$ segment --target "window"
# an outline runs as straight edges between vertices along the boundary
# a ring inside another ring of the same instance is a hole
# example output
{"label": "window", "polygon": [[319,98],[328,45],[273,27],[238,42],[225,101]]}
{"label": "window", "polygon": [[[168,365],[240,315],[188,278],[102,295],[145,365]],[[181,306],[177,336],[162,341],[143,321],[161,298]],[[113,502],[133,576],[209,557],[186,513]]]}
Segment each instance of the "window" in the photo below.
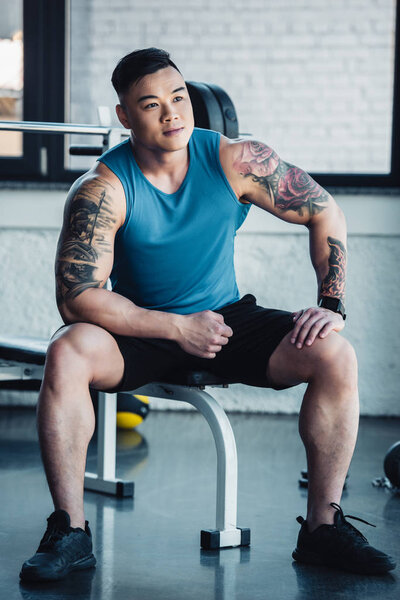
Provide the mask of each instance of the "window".
{"label": "window", "polygon": [[[3,18],[0,24],[0,120],[19,121],[23,118],[22,104],[23,96],[23,46],[22,1],[7,0]],[[0,139],[0,157],[19,157],[23,156],[22,139],[22,134],[17,132],[5,132]]]}
{"label": "window", "polygon": [[[14,76],[14,83],[0,88],[2,119],[20,119],[27,120],[98,124],[98,104],[110,107],[112,124],[118,124],[114,115],[115,95],[110,83],[110,75],[118,59],[133,48],[155,46],[167,48],[188,79],[218,83],[228,92],[235,104],[239,117],[240,131],[249,131],[274,146],[282,157],[306,169],[322,186],[400,186],[400,103],[398,67],[400,50],[399,13],[393,0],[387,0],[378,6],[371,0],[365,3],[365,15],[371,23],[371,37],[364,36],[364,23],[359,22],[359,3],[350,0],[341,19],[329,20],[325,11],[335,11],[335,3],[324,3],[319,10],[306,10],[307,2],[293,3],[293,10],[301,12],[293,16],[289,6],[272,5],[268,11],[270,34],[276,41],[275,45],[266,46],[259,61],[251,51],[259,38],[264,39],[265,19],[251,20],[252,37],[242,34],[249,25],[250,12],[258,9],[246,6],[243,14],[232,14],[227,4],[219,0],[209,5],[207,11],[199,11],[200,2],[186,2],[184,13],[166,9],[163,0],[149,0],[144,5],[132,0],[121,0],[118,5],[72,0],[3,0],[10,16],[0,25],[0,37],[15,43],[13,54],[22,54],[21,30],[25,54],[23,77]],[[94,158],[69,156],[69,144],[101,145],[102,139],[93,137],[27,134],[13,134],[13,144],[7,142],[4,131],[0,133],[0,165],[0,178],[5,179],[21,178],[48,181],[73,181],[93,163]],[[315,75],[313,99],[324,81],[324,94],[318,99],[322,115],[313,115],[311,103],[298,106],[296,82],[292,81],[293,105],[280,113],[278,88],[281,84],[282,98],[289,102],[284,75],[289,77],[292,58],[297,58],[298,80],[307,70]],[[351,62],[347,74],[358,74],[354,57],[365,55],[366,68],[362,81],[352,95],[352,85],[346,84],[346,98],[339,98],[335,82],[339,80],[327,69],[337,60],[336,71]],[[347,19],[349,47],[338,38],[339,53],[331,55],[323,45],[328,35],[336,52],[335,35],[343,35],[342,23]],[[322,128],[319,143],[324,147],[325,159],[321,158],[311,137],[318,134],[318,124],[330,120],[327,137]],[[356,138],[352,151],[351,136],[346,133],[346,118],[354,115],[356,135],[363,136],[358,151]],[[362,89],[370,98],[377,97],[373,114],[367,114],[363,122]],[[354,160],[343,160],[340,153],[340,127],[347,144],[347,153],[356,155]],[[307,115],[315,120],[314,132],[300,132]],[[381,23],[374,23],[372,12],[377,10],[386,15]],[[293,123],[289,137],[281,132],[287,131],[285,118]],[[270,92],[262,87],[261,76],[269,80]],[[315,60],[309,60],[307,44],[311,45]],[[380,38],[384,51],[374,54]],[[376,79],[379,75],[385,87],[383,94]],[[303,39],[303,50],[297,46],[297,35]],[[314,158],[303,149],[314,146]],[[313,27],[307,28],[306,18],[313,19]],[[364,46],[352,47],[355,38]],[[282,19],[282,10],[287,11],[287,19]],[[373,45],[372,52],[367,51],[368,43]],[[268,104],[270,98],[274,100],[275,107]],[[373,70],[374,76],[368,77],[369,69]],[[0,83],[6,79],[0,72]],[[262,128],[256,125],[262,119]]]}

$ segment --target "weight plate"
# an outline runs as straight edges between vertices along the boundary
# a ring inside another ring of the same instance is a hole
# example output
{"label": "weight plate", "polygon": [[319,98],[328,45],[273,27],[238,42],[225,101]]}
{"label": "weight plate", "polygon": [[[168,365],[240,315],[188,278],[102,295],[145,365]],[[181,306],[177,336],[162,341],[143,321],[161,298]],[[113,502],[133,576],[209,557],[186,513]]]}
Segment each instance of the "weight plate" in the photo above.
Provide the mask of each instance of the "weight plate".
{"label": "weight plate", "polygon": [[239,128],[237,114],[233,103],[228,94],[219,86],[215,84],[208,83],[207,85],[214,95],[219,103],[224,122],[224,130],[222,133],[231,139],[239,137]]}
{"label": "weight plate", "polygon": [[384,461],[384,470],[387,477],[390,481],[394,487],[400,487],[400,441],[398,441],[389,448],[385,456]]}
{"label": "weight plate", "polygon": [[213,93],[206,84],[192,81],[186,82],[190,98],[192,103],[194,115],[195,125],[197,127],[208,129],[224,133],[225,129],[224,124],[224,119],[220,105]]}

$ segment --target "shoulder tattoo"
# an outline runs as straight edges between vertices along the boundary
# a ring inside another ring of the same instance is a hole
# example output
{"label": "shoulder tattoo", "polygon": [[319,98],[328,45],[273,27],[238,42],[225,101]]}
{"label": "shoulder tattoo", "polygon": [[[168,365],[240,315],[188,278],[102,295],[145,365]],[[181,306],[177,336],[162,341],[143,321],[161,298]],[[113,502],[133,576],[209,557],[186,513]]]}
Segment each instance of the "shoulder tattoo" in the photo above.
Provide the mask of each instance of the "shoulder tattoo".
{"label": "shoulder tattoo", "polygon": [[283,212],[292,210],[300,215],[307,214],[311,216],[322,211],[328,205],[329,194],[309,175],[303,170],[289,163],[282,161],[273,149],[260,142],[254,141],[247,141],[242,144],[242,154],[234,162],[234,169],[244,177],[251,177],[253,182],[266,190],[271,198],[276,208]]}
{"label": "shoulder tattoo", "polygon": [[100,287],[103,281],[96,278],[96,264],[101,254],[106,253],[112,253],[111,243],[107,239],[107,232],[114,228],[117,220],[113,211],[110,195],[110,189],[114,189],[112,185],[104,180],[97,178],[83,183],[79,188],[71,200],[67,222],[58,244],[56,266],[56,295],[58,304],[69,298],[74,298],[90,287]]}

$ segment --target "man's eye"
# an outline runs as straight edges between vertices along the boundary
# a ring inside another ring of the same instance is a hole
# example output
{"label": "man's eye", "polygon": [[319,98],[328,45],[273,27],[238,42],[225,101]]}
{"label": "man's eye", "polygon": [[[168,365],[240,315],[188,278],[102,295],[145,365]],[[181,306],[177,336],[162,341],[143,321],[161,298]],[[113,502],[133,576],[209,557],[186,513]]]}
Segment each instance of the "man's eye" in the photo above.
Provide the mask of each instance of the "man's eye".
{"label": "man's eye", "polygon": [[181,96],[177,96],[179,97],[176,97],[175,96],[174,101],[177,100],[183,100],[183,97]]}
{"label": "man's eye", "polygon": [[147,105],[146,104],[145,109],[146,109],[150,107],[158,105],[155,103],[151,103]]}

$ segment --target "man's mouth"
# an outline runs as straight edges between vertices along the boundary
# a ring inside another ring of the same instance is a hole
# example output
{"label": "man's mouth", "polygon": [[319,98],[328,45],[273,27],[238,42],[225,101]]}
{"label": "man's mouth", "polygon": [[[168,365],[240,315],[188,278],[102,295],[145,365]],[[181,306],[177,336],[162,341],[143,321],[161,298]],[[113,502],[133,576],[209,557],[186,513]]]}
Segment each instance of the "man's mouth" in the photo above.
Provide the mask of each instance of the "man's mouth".
{"label": "man's mouth", "polygon": [[163,132],[164,135],[169,136],[173,136],[177,135],[181,132],[182,132],[184,128],[182,126],[181,128],[177,128],[171,129],[168,130]]}

